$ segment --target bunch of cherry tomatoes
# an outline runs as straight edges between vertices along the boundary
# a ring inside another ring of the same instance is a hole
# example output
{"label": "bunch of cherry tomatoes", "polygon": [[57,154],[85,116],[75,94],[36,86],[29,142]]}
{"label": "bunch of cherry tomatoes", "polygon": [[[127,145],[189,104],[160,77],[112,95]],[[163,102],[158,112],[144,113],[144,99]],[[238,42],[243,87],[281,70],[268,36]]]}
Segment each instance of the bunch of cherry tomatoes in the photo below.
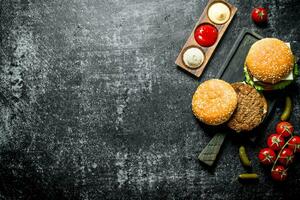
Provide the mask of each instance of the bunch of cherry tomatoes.
{"label": "bunch of cherry tomatoes", "polygon": [[295,158],[295,153],[300,151],[300,137],[293,134],[294,128],[292,124],[288,122],[282,121],[284,122],[279,122],[276,126],[276,133],[272,134],[268,137],[267,142],[268,147],[260,150],[258,157],[260,162],[264,165],[272,165],[271,174],[273,180],[279,181],[283,181],[287,178],[287,174],[288,166],[294,162]]}

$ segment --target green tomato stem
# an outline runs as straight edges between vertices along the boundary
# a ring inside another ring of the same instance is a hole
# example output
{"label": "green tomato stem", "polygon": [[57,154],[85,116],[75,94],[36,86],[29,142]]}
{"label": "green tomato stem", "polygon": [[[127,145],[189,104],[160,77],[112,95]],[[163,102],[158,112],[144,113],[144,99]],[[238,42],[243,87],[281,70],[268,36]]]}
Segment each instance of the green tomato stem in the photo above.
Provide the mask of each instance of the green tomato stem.
{"label": "green tomato stem", "polygon": [[293,134],[291,134],[291,137],[289,139],[284,145],[279,152],[275,161],[272,167],[271,172],[274,170],[275,165],[276,165],[278,160],[280,157],[280,155],[285,147],[288,145],[289,141],[293,138]]}

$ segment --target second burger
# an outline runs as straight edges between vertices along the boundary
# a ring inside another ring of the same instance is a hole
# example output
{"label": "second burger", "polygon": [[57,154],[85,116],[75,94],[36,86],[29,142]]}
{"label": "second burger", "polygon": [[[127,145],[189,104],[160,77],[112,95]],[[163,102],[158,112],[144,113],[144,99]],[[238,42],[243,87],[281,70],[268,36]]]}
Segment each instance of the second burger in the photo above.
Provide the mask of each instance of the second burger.
{"label": "second burger", "polygon": [[195,116],[202,122],[209,125],[215,125],[226,124],[230,128],[237,132],[250,131],[259,125],[263,120],[266,115],[268,109],[267,102],[262,94],[258,92],[251,86],[241,82],[230,84],[222,80],[216,79],[213,79],[206,81],[199,85],[193,96],[192,103],[192,109]]}

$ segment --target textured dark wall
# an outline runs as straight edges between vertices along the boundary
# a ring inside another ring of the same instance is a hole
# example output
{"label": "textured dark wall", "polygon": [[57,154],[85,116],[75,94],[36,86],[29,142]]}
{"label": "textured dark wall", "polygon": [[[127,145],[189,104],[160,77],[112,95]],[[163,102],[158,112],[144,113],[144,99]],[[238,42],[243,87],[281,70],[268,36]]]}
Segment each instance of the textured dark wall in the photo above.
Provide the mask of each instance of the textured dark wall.
{"label": "textured dark wall", "polygon": [[[300,55],[300,5],[298,0],[277,0],[269,4],[270,20],[267,28],[257,28],[249,18],[252,7],[263,4],[263,1],[230,0],[239,10],[202,77],[198,79],[193,78],[176,67],[174,61],[206,4],[206,0],[63,0],[0,0],[0,66],[0,199],[174,199],[280,199],[299,196],[300,192],[297,188],[300,182],[300,160],[293,166],[287,183],[282,185],[275,184],[271,181],[267,170],[263,170],[255,157],[260,147],[265,146],[265,136],[260,137],[258,144],[246,145],[254,164],[253,170],[261,174],[260,180],[257,184],[243,185],[236,180],[237,175],[245,171],[241,165],[237,153],[239,144],[230,137],[226,140],[219,159],[214,169],[209,170],[199,163],[196,158],[199,152],[213,136],[205,131],[193,116],[190,105],[193,92],[201,81],[214,77],[241,29],[246,26],[264,36],[277,37],[290,42],[296,55]],[[295,107],[292,120],[299,131],[299,87],[293,87]],[[280,102],[268,128],[271,132],[283,106]]]}

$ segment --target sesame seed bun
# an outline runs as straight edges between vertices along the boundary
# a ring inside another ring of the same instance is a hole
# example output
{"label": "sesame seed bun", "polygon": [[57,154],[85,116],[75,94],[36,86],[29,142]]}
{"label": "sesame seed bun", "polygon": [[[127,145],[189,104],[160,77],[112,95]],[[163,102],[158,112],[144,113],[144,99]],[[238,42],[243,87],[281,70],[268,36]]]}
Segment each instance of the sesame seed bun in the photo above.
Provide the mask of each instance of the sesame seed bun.
{"label": "sesame seed bun", "polygon": [[218,125],[223,123],[227,121],[231,116],[235,109],[237,105],[237,95],[235,91],[232,86],[228,83],[222,80],[216,79],[213,79],[206,81],[199,85],[193,96],[192,101],[192,109],[195,116],[201,121],[206,124],[211,125]]}
{"label": "sesame seed bun", "polygon": [[287,76],[293,69],[294,63],[294,57],[290,48],[282,41],[278,39],[274,38],[266,38],[258,41],[253,44],[250,49],[246,58],[245,64],[250,74],[254,77],[260,81],[267,83],[273,84],[277,83]]}
{"label": "sesame seed bun", "polygon": [[266,115],[268,110],[268,105],[266,100],[262,94],[258,92],[255,88],[249,85],[242,82],[239,82],[231,84],[235,90],[238,96],[238,102],[237,107],[233,114],[227,123],[227,126],[237,132],[246,131],[250,131],[256,127],[262,122]]}

